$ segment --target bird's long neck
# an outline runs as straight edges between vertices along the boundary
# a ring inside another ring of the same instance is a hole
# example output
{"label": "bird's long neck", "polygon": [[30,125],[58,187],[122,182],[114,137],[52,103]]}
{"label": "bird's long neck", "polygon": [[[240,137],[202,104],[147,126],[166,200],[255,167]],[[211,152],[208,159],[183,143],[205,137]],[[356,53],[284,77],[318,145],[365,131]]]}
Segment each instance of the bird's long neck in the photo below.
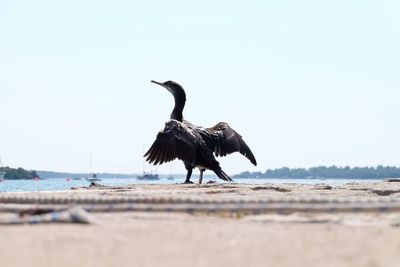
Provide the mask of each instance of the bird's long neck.
{"label": "bird's long neck", "polygon": [[185,105],[186,99],[186,95],[183,89],[184,88],[177,88],[179,87],[175,88],[170,92],[173,94],[175,101],[175,105],[170,117],[172,119],[178,120],[178,121],[182,122],[183,118],[183,114],[182,113]]}

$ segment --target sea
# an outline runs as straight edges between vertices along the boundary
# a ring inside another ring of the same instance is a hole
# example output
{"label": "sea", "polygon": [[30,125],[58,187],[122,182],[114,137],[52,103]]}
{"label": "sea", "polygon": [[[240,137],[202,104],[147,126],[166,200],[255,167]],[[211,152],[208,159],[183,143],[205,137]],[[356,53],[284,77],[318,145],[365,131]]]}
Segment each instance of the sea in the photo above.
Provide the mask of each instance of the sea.
{"label": "sea", "polygon": [[[89,186],[90,182],[85,179],[77,180],[73,180],[69,178],[45,178],[47,179],[35,180],[0,180],[0,192],[21,192],[44,191],[57,191],[68,190],[74,187],[82,187]],[[312,178],[305,179],[279,178],[235,178],[233,183],[248,184],[270,184],[283,183],[306,184],[314,184],[339,185],[354,182],[379,182],[383,179],[334,179]],[[134,177],[130,178],[101,178],[101,181],[95,182],[103,185],[112,186],[119,186],[141,184],[179,184],[184,181],[184,177],[175,178],[174,180],[167,179],[167,175],[166,177],[162,177],[158,180],[149,181],[139,180]],[[214,181],[221,183],[227,183],[216,178],[210,178],[204,177],[203,182]],[[197,177],[192,177],[192,181],[197,181]]]}

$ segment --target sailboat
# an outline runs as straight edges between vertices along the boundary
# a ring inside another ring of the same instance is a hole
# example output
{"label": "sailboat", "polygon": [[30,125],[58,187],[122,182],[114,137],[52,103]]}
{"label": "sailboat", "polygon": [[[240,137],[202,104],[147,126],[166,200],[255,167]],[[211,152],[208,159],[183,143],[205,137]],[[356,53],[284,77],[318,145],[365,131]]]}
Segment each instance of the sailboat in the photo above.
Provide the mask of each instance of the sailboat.
{"label": "sailboat", "polygon": [[138,175],[137,178],[139,180],[160,180],[159,176],[157,175],[159,174],[149,173],[143,172],[143,174],[142,175]]}
{"label": "sailboat", "polygon": [[90,175],[91,175],[90,177],[86,177],[85,179],[90,182],[102,181],[101,180],[101,179],[97,177],[97,175],[96,174],[92,172],[92,164],[93,158],[92,154],[93,154],[91,150],[90,157]]}
{"label": "sailboat", "polygon": [[90,182],[101,181],[101,179],[96,177],[98,176],[94,173],[91,173],[91,177],[87,177],[86,180]]}
{"label": "sailboat", "polygon": [[[144,170],[144,166],[145,162],[144,161],[144,157],[142,161],[142,166],[143,174],[135,177],[139,180],[160,180],[159,176],[157,175],[159,174],[149,172],[145,172]],[[143,149],[144,151],[144,146]]]}
{"label": "sailboat", "polygon": [[172,164],[174,163],[170,162],[170,173],[168,177],[167,176],[167,180],[174,180],[174,177],[172,175]]}

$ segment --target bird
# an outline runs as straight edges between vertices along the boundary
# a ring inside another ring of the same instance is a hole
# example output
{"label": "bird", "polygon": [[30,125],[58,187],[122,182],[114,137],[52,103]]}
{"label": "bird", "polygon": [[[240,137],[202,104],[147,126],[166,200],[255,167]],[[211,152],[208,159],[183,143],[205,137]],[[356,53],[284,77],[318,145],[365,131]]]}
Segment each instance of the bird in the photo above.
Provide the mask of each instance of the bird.
{"label": "bird", "polygon": [[219,163],[215,157],[218,156],[222,157],[237,151],[250,160],[253,165],[257,165],[256,159],[249,147],[240,135],[225,122],[220,122],[209,128],[198,126],[191,123],[183,118],[183,111],[186,101],[186,95],[185,91],[181,85],[173,81],[167,81],[163,83],[152,80],[151,82],[167,89],[174,96],[175,104],[169,119],[165,124],[164,128],[157,134],[156,139],[144,156],[149,163],[156,165],[165,163],[177,159],[182,160],[187,171],[185,183],[193,183],[190,179],[194,168],[198,168],[200,172],[198,183],[201,184],[203,179],[203,172],[206,170],[211,170],[221,179],[225,181],[233,181],[231,177],[222,170]]}

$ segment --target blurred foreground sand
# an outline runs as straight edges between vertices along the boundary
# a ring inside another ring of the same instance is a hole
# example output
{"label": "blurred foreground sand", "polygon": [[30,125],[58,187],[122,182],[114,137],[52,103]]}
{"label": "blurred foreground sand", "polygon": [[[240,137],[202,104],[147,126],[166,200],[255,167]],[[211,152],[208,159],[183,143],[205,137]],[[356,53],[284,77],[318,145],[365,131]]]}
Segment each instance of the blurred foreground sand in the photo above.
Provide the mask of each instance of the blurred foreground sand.
{"label": "blurred foreground sand", "polygon": [[[0,266],[210,266],[386,266],[400,266],[400,213],[307,214],[297,213],[286,215],[269,214],[245,216],[239,218],[215,216],[163,213],[140,213],[126,212],[93,214],[99,223],[88,225],[60,224],[25,225],[19,226],[0,226]],[[98,197],[120,196],[147,197],[186,197],[202,199],[231,199],[302,198],[333,198],[382,200],[400,197],[400,183],[355,183],[331,187],[322,185],[267,184],[257,185],[231,184],[179,185],[135,185],[110,189],[83,189],[55,192],[5,193],[4,195]]]}

